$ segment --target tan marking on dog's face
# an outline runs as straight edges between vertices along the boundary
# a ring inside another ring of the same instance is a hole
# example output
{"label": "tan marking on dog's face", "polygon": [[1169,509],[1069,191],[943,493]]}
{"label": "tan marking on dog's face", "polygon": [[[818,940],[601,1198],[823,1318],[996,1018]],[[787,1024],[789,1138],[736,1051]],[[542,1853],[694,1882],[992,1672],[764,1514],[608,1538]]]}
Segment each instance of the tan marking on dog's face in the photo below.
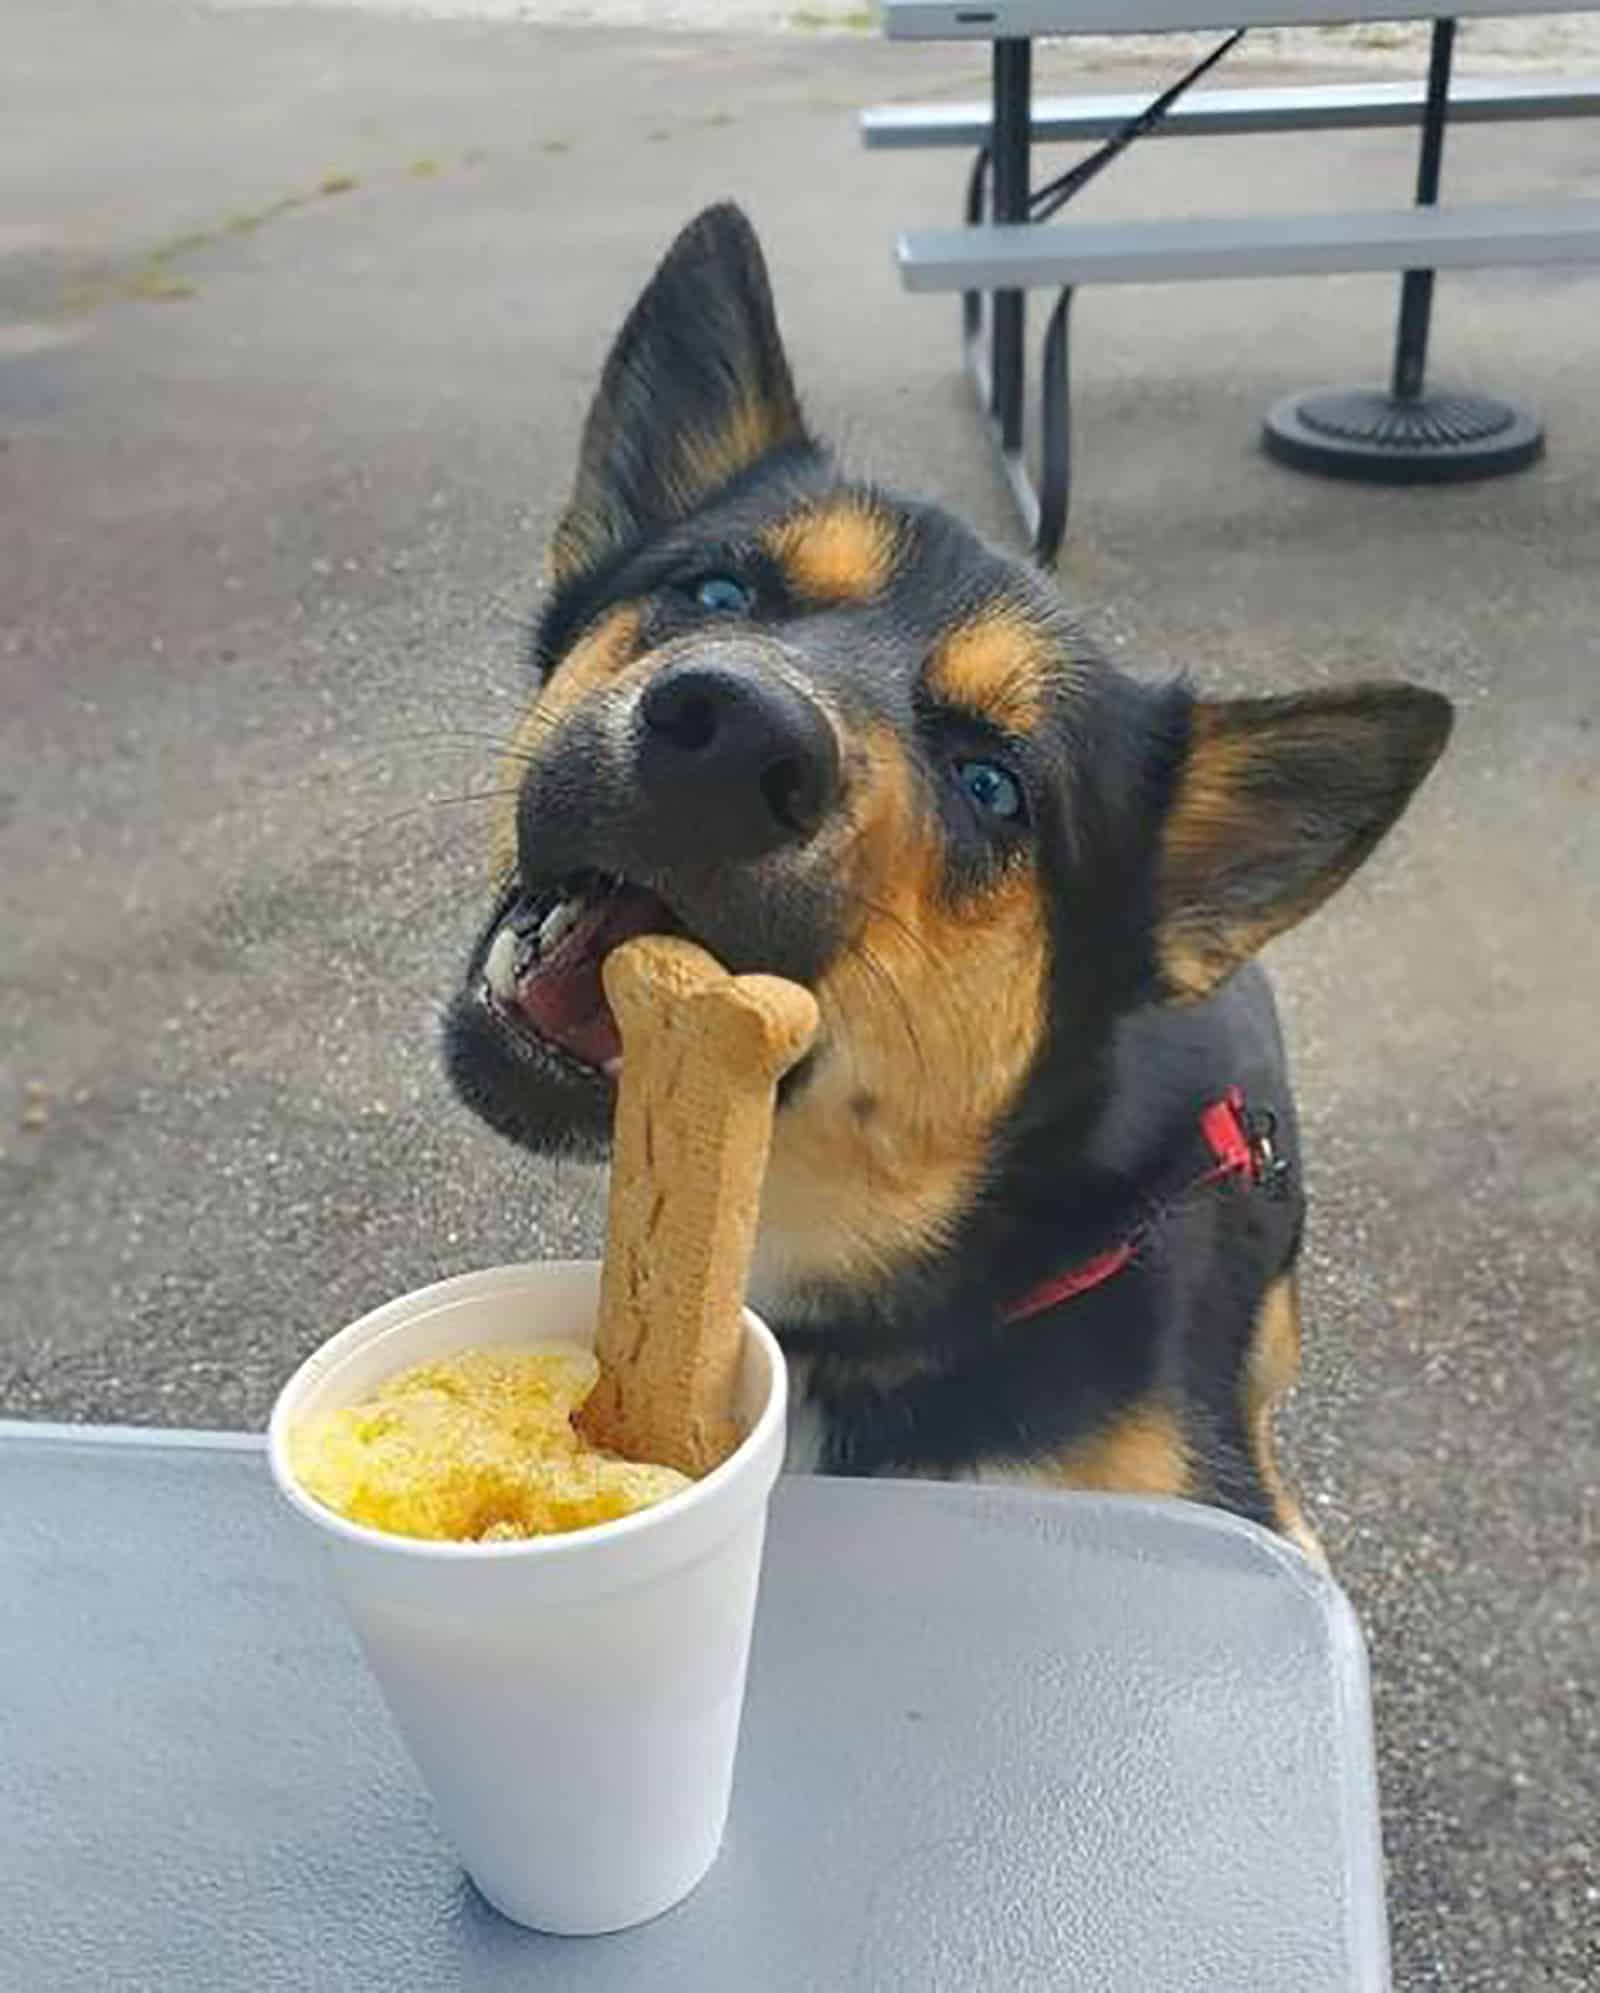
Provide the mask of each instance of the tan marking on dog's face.
{"label": "tan marking on dog's face", "polygon": [[935,652],[926,675],[929,690],[944,703],[971,714],[1006,733],[1025,736],[1035,731],[1044,713],[1052,674],[1057,668],[1056,648],[1017,605],[996,601],[945,637]]}
{"label": "tan marking on dog's face", "polygon": [[490,824],[490,881],[495,893],[502,891],[514,872],[517,856],[517,800],[528,769],[538,758],[563,719],[594,694],[612,686],[635,657],[640,617],[636,607],[624,605],[614,609],[588,630],[558,664],[525,713],[498,764],[499,792]]}
{"label": "tan marking on dog's face", "polygon": [[[864,1285],[948,1237],[979,1183],[997,1123],[1013,1104],[1041,1047],[1047,1026],[1048,928],[1032,863],[1021,860],[984,889],[952,904],[945,888],[943,843],[935,812],[891,730],[874,731],[857,770],[850,842],[838,862],[859,910],[855,938],[817,984],[823,1050],[809,1082],[779,1116],[763,1210],[761,1264],[767,1282],[831,1277]],[[876,1103],[872,1113],[858,1111],[863,1096]]]}
{"label": "tan marking on dog's face", "polygon": [[893,519],[862,498],[846,497],[787,519],[762,535],[762,545],[780,564],[793,591],[806,600],[826,604],[870,601],[883,591],[891,577],[898,552],[898,534]]}
{"label": "tan marking on dog's face", "polygon": [[1253,1462],[1271,1500],[1279,1529],[1316,1563],[1326,1569],[1325,1552],[1285,1480],[1277,1460],[1273,1415],[1294,1385],[1300,1369],[1302,1339],[1297,1279],[1292,1273],[1284,1275],[1267,1290],[1256,1313],[1242,1387],[1245,1428]]}
{"label": "tan marking on dog's face", "polygon": [[1133,1405],[1102,1430],[1078,1441],[1058,1460],[1042,1471],[1041,1478],[1075,1490],[1181,1497],[1193,1491],[1191,1453],[1176,1414],[1160,1403],[1148,1401]]}

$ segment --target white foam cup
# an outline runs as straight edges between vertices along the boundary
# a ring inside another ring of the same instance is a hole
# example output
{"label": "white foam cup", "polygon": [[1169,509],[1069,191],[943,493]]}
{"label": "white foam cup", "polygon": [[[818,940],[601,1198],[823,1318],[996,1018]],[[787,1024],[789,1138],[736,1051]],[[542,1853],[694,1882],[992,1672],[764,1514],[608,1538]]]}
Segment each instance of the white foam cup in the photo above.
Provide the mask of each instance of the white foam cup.
{"label": "white foam cup", "polygon": [[619,1930],[651,1918],[688,1896],[716,1858],[728,1810],[769,1496],[783,1459],[786,1393],[785,1361],[768,1328],[749,1311],[734,1415],[746,1436],[730,1459],[681,1494],[623,1519],[563,1535],[488,1544],[427,1542],[384,1533],[340,1518],[297,1485],[288,1461],[288,1436],[301,1418],[362,1400],[399,1370],[471,1348],[528,1345],[557,1338],[593,1345],[600,1269],[591,1262],[506,1266],[447,1280],[392,1301],[340,1331],[303,1363],[281,1391],[269,1425],[269,1461],[279,1489],[321,1540],[349,1617],[403,1739],[433,1797],[444,1829],[481,1893],[512,1920],[569,1936]]}

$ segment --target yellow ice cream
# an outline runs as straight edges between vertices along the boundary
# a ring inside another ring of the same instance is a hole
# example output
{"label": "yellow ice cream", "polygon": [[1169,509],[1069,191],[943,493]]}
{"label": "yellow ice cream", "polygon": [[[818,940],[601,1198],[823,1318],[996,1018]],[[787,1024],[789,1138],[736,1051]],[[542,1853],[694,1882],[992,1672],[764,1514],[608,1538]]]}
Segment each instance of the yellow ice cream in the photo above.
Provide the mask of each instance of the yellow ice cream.
{"label": "yellow ice cream", "polygon": [[627,1461],[589,1447],[572,1425],[572,1413],[585,1401],[600,1375],[594,1354],[577,1343],[553,1342],[525,1348],[475,1350],[413,1367],[388,1380],[368,1401],[302,1421],[288,1442],[292,1469],[307,1493],[351,1521],[398,1535],[453,1542],[513,1540],[580,1529],[631,1514],[691,1485],[687,1477],[670,1468]]}

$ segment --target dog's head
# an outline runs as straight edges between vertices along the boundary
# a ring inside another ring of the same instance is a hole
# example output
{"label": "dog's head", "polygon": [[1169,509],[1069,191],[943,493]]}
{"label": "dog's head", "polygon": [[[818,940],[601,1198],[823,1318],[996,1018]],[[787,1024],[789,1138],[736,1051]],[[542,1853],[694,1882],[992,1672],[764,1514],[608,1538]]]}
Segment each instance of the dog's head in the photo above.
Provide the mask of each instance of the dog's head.
{"label": "dog's head", "polygon": [[763,1226],[769,1269],[798,1283],[866,1283],[934,1250],[998,1169],[1008,1139],[1086,1085],[1118,1016],[1139,1004],[1202,1000],[1262,943],[1318,906],[1375,847],[1443,746],[1451,715],[1443,698],[1402,685],[1222,704],[1128,678],[1091,654],[1038,572],[993,550],[946,512],[846,480],[806,428],[781,342],[759,244],[739,211],[722,206],[702,214],[677,241],[623,326],[586,423],[575,489],[550,549],[551,590],[536,638],[537,691],[506,755],[508,802],[492,839],[493,907],[447,1021],[447,1057],[458,1091],[495,1128],[535,1151],[604,1148],[619,1048],[598,975],[606,950],[638,931],[684,931],[735,971],[772,970],[813,988],[824,1020],[815,1050],[784,1088]]}

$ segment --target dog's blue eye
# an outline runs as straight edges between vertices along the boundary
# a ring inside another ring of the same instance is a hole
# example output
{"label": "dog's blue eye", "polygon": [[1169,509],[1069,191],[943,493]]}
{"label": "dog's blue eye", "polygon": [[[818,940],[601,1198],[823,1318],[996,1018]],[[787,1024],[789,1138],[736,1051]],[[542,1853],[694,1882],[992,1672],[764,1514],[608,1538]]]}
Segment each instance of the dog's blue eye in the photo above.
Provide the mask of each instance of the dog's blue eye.
{"label": "dog's blue eye", "polygon": [[712,575],[703,578],[693,585],[694,598],[699,607],[711,613],[730,614],[745,614],[751,607],[751,593],[736,580],[724,575]]}
{"label": "dog's blue eye", "polygon": [[966,792],[981,809],[1001,819],[1015,819],[1022,814],[1023,800],[1020,784],[1010,772],[993,762],[970,760],[957,764],[956,774]]}

